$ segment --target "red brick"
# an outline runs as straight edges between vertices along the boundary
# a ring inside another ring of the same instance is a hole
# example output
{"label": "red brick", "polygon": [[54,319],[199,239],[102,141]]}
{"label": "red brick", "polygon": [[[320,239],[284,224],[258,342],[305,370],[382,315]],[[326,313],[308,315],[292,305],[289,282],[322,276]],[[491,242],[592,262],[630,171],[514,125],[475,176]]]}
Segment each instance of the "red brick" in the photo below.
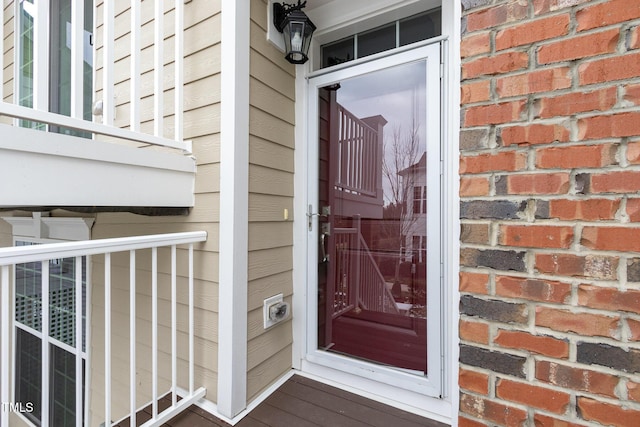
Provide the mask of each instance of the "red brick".
{"label": "red brick", "polygon": [[579,81],[580,85],[587,85],[612,81],[636,78],[638,74],[638,65],[640,62],[640,53],[631,53],[626,55],[594,60],[581,64],[578,69]]}
{"label": "red brick", "polygon": [[628,217],[631,222],[640,222],[640,198],[632,198],[627,200],[626,211]]}
{"label": "red brick", "polygon": [[569,248],[573,241],[574,233],[572,227],[566,226],[518,225],[502,225],[500,228],[500,244],[507,246],[547,248]]}
{"label": "red brick", "polygon": [[627,388],[629,399],[638,402],[640,402],[640,383],[629,381],[627,384]]}
{"label": "red brick", "polygon": [[488,294],[489,278],[488,274],[467,272],[463,271],[459,273],[460,286],[460,292],[483,294]]}
{"label": "red brick", "polygon": [[460,409],[463,414],[467,414],[474,417],[491,422],[497,423],[503,426],[515,427],[519,427],[523,425],[527,418],[527,412],[519,408],[507,405],[503,403],[487,399],[479,396],[475,396],[464,393],[461,393],[460,402]]}
{"label": "red brick", "polygon": [[617,137],[627,137],[640,135],[640,112],[627,112],[615,114],[595,116],[578,120],[579,140],[592,139],[597,139]]}
{"label": "red brick", "polygon": [[611,165],[616,164],[615,156],[617,149],[617,145],[605,144],[607,145],[601,145],[568,146],[543,148],[536,150],[536,166],[541,169],[564,169],[587,168],[598,168]]}
{"label": "red brick", "polygon": [[534,413],[534,423],[535,427],[585,427],[584,424],[578,424],[568,421],[558,419],[539,413]]}
{"label": "red brick", "polygon": [[483,173],[497,171],[516,171],[524,168],[526,163],[526,153],[511,151],[494,154],[484,154],[476,156],[469,156],[461,157],[460,162],[460,173],[464,174]]}
{"label": "red brick", "polygon": [[461,368],[459,372],[459,384],[460,388],[484,395],[487,395],[489,390],[489,376],[484,373],[473,371],[467,369]]}
{"label": "red brick", "polygon": [[490,97],[490,80],[484,80],[482,81],[475,81],[477,82],[463,84],[461,87],[461,103],[464,104],[479,102],[484,101],[488,101]]}
{"label": "red brick", "polygon": [[640,191],[640,171],[620,171],[601,174],[595,174],[591,176],[590,191],[592,193],[632,193]]}
{"label": "red brick", "polygon": [[500,276],[496,278],[496,295],[499,296],[511,298],[525,299],[535,301],[562,303],[566,302],[571,295],[571,284],[554,281],[535,279],[504,276]]}
{"label": "red brick", "polygon": [[588,248],[598,250],[620,251],[627,252],[640,252],[640,228],[618,227],[607,227],[587,226],[583,228],[581,244]]}
{"label": "red brick", "polygon": [[604,27],[609,25],[623,22],[635,19],[640,18],[640,3],[636,0],[610,0],[610,1],[598,4],[590,7],[586,7],[580,10],[576,13],[576,17],[578,24],[578,31],[582,31],[594,28]]}
{"label": "red brick", "polygon": [[460,241],[463,243],[490,245],[490,224],[486,223],[461,223]]}
{"label": "red brick", "polygon": [[495,43],[497,51],[501,50],[529,44],[562,36],[568,34],[570,19],[569,14],[562,14],[517,24],[505,29],[501,30],[497,33]]}
{"label": "red brick", "polygon": [[627,427],[637,425],[640,418],[640,411],[631,409],[627,409],[617,405],[602,402],[585,397],[578,397],[577,402],[578,410],[584,420],[591,421],[595,421],[603,425],[619,427]]}
{"label": "red brick", "polygon": [[617,330],[619,326],[619,317],[613,317],[582,312],[575,313],[567,310],[563,310],[544,307],[536,307],[536,326],[545,327],[562,332],[571,332],[579,334],[589,336],[617,337]]}
{"label": "red brick", "polygon": [[483,57],[463,63],[462,66],[462,76],[463,80],[473,78],[484,75],[490,75],[501,74],[524,69],[529,65],[529,55],[525,52],[508,52],[487,57]]}
{"label": "red brick", "polygon": [[546,174],[533,174],[511,175],[507,177],[507,194],[565,194],[569,189],[570,184],[569,179],[569,174],[565,173],[550,173]]}
{"label": "red brick", "polygon": [[630,30],[629,37],[628,42],[629,40],[629,49],[640,49],[640,26],[636,26]]}
{"label": "red brick", "polygon": [[459,333],[460,339],[464,341],[468,341],[481,344],[489,344],[489,328],[488,324],[484,323],[461,320],[459,324]]}
{"label": "red brick", "polygon": [[536,379],[564,388],[592,393],[610,397],[616,397],[615,390],[619,382],[618,378],[611,375],[585,369],[577,368],[548,361],[537,361],[535,373]]}
{"label": "red brick", "polygon": [[500,137],[503,146],[531,144],[531,145],[552,143],[553,141],[564,142],[569,141],[570,135],[569,131],[565,126],[557,124],[548,125],[544,124],[531,124],[526,126],[513,126],[505,127],[500,130]]}
{"label": "red brick", "polygon": [[536,71],[529,71],[521,74],[504,77],[497,79],[496,88],[499,97],[503,98],[526,95],[536,93],[552,91],[571,87],[572,81],[571,73],[569,67],[560,67],[562,68],[547,69]]}
{"label": "red brick", "polygon": [[551,12],[554,12],[561,9],[567,8],[583,3],[587,2],[592,0],[538,0],[534,2],[534,11],[535,15],[540,15]]}
{"label": "red brick", "polygon": [[610,220],[614,219],[620,205],[620,200],[600,199],[573,200],[563,199],[555,199],[549,201],[549,217],[565,220],[586,220],[590,221],[605,220]]}
{"label": "red brick", "polygon": [[459,415],[458,420],[458,427],[488,427],[485,423],[472,420],[468,418]]}
{"label": "red brick", "polygon": [[465,36],[462,40],[460,46],[460,50],[461,58],[465,58],[482,54],[488,54],[490,51],[490,32],[486,32],[482,33]]}
{"label": "red brick", "polygon": [[640,321],[638,321],[631,319],[627,319],[627,323],[629,327],[630,331],[630,340],[633,341],[640,341]]}
{"label": "red brick", "polygon": [[625,311],[640,314],[640,290],[630,290],[622,291],[616,288],[608,288],[584,284],[579,286],[578,291],[578,300],[580,305],[592,308],[599,308],[612,311]]}
{"label": "red brick", "polygon": [[615,52],[619,38],[620,30],[617,28],[596,33],[574,37],[560,41],[547,44],[538,48],[538,64],[544,64],[567,61],[595,56]]}
{"label": "red brick", "polygon": [[496,386],[496,396],[507,400],[546,410],[555,413],[564,413],[570,402],[570,395],[566,393],[525,383],[517,382],[505,379],[500,379]]}
{"label": "red brick", "polygon": [[627,146],[627,150],[626,157],[630,164],[640,164],[640,141],[636,141],[638,142],[629,142]]}
{"label": "red brick", "polygon": [[511,1],[498,5],[473,13],[467,14],[467,31],[471,32],[484,29],[491,28],[510,22],[519,21],[527,16],[527,5],[519,1]]}
{"label": "red brick", "polygon": [[560,276],[581,277],[610,280],[617,280],[618,258],[592,255],[581,256],[566,254],[536,254],[535,259],[535,268],[541,273],[551,274]]}
{"label": "red brick", "polygon": [[500,124],[517,121],[521,120],[526,107],[526,101],[515,101],[513,102],[508,102],[472,107],[467,108],[464,115],[464,126],[469,127],[496,124]]}
{"label": "red brick", "polygon": [[488,178],[480,177],[462,177],[460,180],[460,197],[484,196],[489,194],[490,187]]}
{"label": "red brick", "polygon": [[558,96],[545,98],[541,98],[536,101],[537,117],[546,118],[561,116],[570,116],[581,112],[600,111],[607,111],[613,108],[617,101],[617,91],[615,86],[603,89],[586,92],[576,92]]}
{"label": "red brick", "polygon": [[632,84],[624,86],[625,92],[623,99],[627,102],[636,105],[640,105],[640,84]]}
{"label": "red brick", "polygon": [[529,333],[520,331],[514,331],[500,330],[493,342],[505,348],[517,349],[556,358],[567,358],[569,354],[569,342],[560,340],[546,336],[533,335]]}

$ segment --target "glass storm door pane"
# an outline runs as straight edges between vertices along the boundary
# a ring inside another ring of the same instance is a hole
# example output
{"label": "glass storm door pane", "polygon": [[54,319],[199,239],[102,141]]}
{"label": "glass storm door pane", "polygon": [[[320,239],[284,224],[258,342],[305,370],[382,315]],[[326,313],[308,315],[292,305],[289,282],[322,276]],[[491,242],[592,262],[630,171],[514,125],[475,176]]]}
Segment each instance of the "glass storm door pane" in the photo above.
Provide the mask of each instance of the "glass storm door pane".
{"label": "glass storm door pane", "polygon": [[427,183],[426,92],[427,67],[425,61],[416,61],[375,71],[319,89],[319,162],[318,205],[322,214],[318,230],[318,348],[327,351],[422,375],[427,373],[427,253],[427,195],[430,190],[439,191],[439,182]]}

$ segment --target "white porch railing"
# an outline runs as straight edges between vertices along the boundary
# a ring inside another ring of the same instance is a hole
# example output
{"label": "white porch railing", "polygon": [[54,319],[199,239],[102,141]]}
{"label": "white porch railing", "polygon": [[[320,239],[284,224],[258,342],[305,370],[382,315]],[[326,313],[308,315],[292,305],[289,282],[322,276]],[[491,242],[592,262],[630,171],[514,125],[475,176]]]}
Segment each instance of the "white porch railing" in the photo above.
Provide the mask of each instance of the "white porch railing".
{"label": "white porch railing", "polygon": [[391,291],[386,287],[386,281],[379,269],[364,238],[361,233],[359,218],[354,218],[355,228],[334,228],[336,251],[336,272],[334,296],[334,306],[333,319],[355,308],[361,308],[375,312],[400,314]]}
{"label": "white porch railing", "polygon": [[[49,319],[48,295],[49,283],[49,260],[71,258],[75,259],[76,274],[75,301],[82,301],[82,257],[87,257],[86,265],[90,265],[89,257],[93,255],[104,255],[104,291],[105,347],[104,356],[105,378],[105,425],[111,425],[112,388],[111,333],[112,302],[111,298],[112,278],[111,253],[129,252],[129,284],[130,323],[129,331],[130,365],[129,370],[131,425],[136,425],[137,398],[136,379],[136,316],[136,250],[151,249],[151,335],[152,407],[152,419],[146,422],[143,426],[158,426],[172,418],[205,395],[207,390],[202,387],[196,389],[194,371],[194,284],[193,261],[194,244],[206,240],[207,232],[195,232],[155,235],[87,241],[0,248],[0,301],[1,307],[0,328],[0,402],[4,403],[0,415],[0,427],[9,427],[9,413],[4,402],[11,402],[13,379],[10,363],[13,337],[15,330],[11,273],[14,266],[26,263],[41,263],[42,326],[43,336],[47,334]],[[158,384],[158,248],[170,247],[171,255],[171,385],[169,390],[160,392]],[[178,245],[188,245],[188,386],[186,391],[178,388],[177,368],[177,249]],[[49,376],[49,345],[42,345],[42,426],[53,425],[48,418]],[[83,314],[82,304],[75,304],[75,348],[70,350],[76,354],[76,378],[82,378],[83,334],[82,318]],[[85,412],[76,410],[76,426],[90,425],[89,412],[86,404]],[[83,381],[75,381],[76,408],[83,408]],[[157,399],[168,392],[172,394],[172,406],[160,412]],[[90,288],[87,288],[86,318],[90,320]],[[91,344],[87,338],[87,350]],[[87,385],[86,394],[91,389]],[[87,330],[91,329],[87,321]]]}
{"label": "white porch railing", "polygon": [[[71,19],[66,28],[71,52],[70,67],[70,115],[63,115],[50,112],[50,56],[57,53],[50,51],[49,15],[59,11],[50,11],[49,1],[38,1],[31,3],[13,0],[13,9],[0,7],[0,23],[13,26],[8,31],[4,26],[2,34],[13,33],[13,70],[9,78],[5,80],[5,52],[0,53],[0,115],[44,124],[48,127],[62,127],[137,143],[143,146],[154,145],[182,150],[186,154],[191,154],[192,149],[190,141],[183,141],[184,31],[184,0],[175,0],[174,13],[174,61],[173,84],[165,82],[164,62],[164,1],[156,0],[153,29],[156,36],[154,41],[153,96],[154,101],[153,134],[141,133],[140,126],[142,73],[141,66],[142,49],[141,44],[141,0],[131,0],[130,5],[130,45],[128,51],[130,62],[129,79],[129,100],[129,112],[128,128],[114,126],[116,106],[114,73],[115,55],[115,0],[103,0],[102,5],[102,20],[100,37],[96,38],[96,25],[92,30],[92,38],[100,42],[102,63],[101,109],[102,122],[82,120],[89,112],[84,110],[83,89],[86,77],[83,68],[86,61],[85,54],[84,1],[71,0]],[[33,67],[29,85],[32,92],[32,107],[21,106],[18,100],[21,60],[21,43],[20,10],[21,4],[29,9],[30,17],[35,20],[32,43]],[[174,88],[173,135],[169,136],[164,135],[164,117],[166,113],[163,101],[166,86]],[[92,58],[96,58],[98,45],[94,42],[91,51]],[[13,92],[7,92],[5,84],[13,79]],[[95,0],[93,5],[96,18],[99,0]],[[97,94],[94,80],[92,94]],[[5,101],[12,94],[14,102]],[[92,68],[96,61],[91,61]]]}

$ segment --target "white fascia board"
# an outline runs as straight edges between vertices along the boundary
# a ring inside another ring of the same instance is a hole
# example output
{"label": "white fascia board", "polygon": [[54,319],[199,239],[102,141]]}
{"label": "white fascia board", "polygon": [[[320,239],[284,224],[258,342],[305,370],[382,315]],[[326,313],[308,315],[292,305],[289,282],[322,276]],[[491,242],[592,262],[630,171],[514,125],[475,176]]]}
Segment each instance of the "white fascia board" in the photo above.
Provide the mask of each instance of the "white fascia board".
{"label": "white fascia board", "polygon": [[218,412],[231,420],[247,406],[247,345],[248,237],[249,91],[249,42],[250,2],[231,0],[222,0],[221,51],[221,103],[220,186],[220,227],[218,337]]}
{"label": "white fascia board", "polygon": [[163,152],[152,148],[140,148],[11,126],[2,126],[0,142],[0,206],[6,207],[49,206],[154,206],[185,207],[194,206],[195,159],[180,153]]}

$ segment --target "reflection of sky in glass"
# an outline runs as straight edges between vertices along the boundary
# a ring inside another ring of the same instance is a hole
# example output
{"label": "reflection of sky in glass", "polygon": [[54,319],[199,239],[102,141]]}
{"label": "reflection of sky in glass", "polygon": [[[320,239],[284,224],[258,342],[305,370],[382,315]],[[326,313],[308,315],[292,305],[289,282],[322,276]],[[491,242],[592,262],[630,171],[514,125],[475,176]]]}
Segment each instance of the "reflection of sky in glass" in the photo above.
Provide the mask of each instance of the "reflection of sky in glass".
{"label": "reflection of sky in glass", "polygon": [[404,134],[412,128],[412,116],[419,127],[420,143],[420,152],[424,151],[424,131],[426,96],[426,65],[424,61],[420,61],[389,68],[340,82],[341,87],[337,92],[337,101],[359,118],[363,118],[376,115],[381,115],[389,122],[385,127],[385,140],[389,138],[398,125]]}

